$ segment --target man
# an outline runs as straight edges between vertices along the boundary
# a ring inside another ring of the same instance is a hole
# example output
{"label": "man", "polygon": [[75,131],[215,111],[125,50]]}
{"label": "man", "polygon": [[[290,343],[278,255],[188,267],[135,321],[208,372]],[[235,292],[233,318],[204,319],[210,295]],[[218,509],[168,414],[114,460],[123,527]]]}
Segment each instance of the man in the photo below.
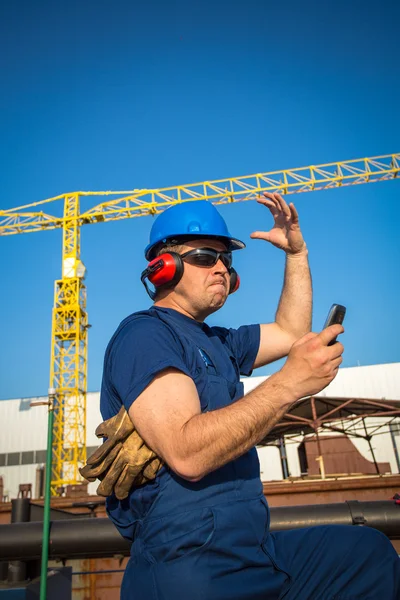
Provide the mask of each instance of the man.
{"label": "man", "polygon": [[[141,278],[155,301],[150,309],[131,315],[120,324],[106,351],[101,397],[102,418],[111,419],[124,406],[135,429],[147,446],[148,458],[159,457],[164,463],[153,480],[137,479],[125,500],[118,491],[107,499],[108,514],[123,535],[132,541],[131,557],[124,576],[121,594],[122,599],[149,600],[254,600],[283,598],[290,600],[399,598],[399,560],[386,536],[367,527],[320,527],[273,534],[269,532],[269,509],[262,492],[256,446],[297,399],[318,393],[333,380],[342,361],[343,346],[339,342],[327,345],[344,331],[341,325],[330,326],[319,334],[311,333],[312,292],[307,253],[294,204],[288,205],[279,194],[265,193],[258,201],[270,210],[275,223],[270,232],[256,231],[251,237],[269,242],[286,253],[284,284],[274,323],[244,326],[237,330],[206,326],[205,319],[224,305],[230,292],[237,290],[238,278],[232,266],[232,251],[244,248],[244,243],[232,236],[214,205],[201,201],[185,203],[169,209],[156,218],[144,256],[151,262]],[[240,375],[249,376],[254,369],[288,355],[285,366],[244,397]]]}

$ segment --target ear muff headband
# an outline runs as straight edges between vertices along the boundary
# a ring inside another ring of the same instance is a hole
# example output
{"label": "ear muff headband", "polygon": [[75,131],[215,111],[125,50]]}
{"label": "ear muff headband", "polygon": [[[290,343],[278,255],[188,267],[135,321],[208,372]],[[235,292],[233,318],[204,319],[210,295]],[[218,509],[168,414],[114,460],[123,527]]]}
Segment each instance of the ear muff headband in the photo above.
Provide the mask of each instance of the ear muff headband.
{"label": "ear muff headband", "polygon": [[[173,252],[169,252],[161,255],[151,261],[141,275],[141,280],[145,287],[148,294],[153,301],[157,293],[148,287],[146,280],[147,278],[153,285],[157,289],[163,286],[173,286],[177,284],[182,277],[184,269],[184,264],[180,254]],[[232,266],[229,270],[230,278],[230,287],[229,294],[236,292],[240,285],[240,277]]]}

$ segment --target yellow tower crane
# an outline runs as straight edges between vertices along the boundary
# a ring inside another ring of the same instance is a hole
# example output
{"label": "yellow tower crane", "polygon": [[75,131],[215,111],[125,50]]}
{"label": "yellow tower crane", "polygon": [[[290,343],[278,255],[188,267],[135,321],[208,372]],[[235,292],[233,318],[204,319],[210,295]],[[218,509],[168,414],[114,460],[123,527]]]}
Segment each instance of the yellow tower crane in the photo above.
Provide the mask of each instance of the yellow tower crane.
{"label": "yellow tower crane", "polygon": [[[216,204],[223,204],[254,199],[257,194],[266,191],[277,191],[285,194],[305,192],[392,179],[399,175],[400,165],[400,153],[272,172],[166,188],[107,192],[75,192],[14,208],[0,211],[0,235],[11,235],[59,228],[63,228],[62,263],[62,278],[55,282],[55,286],[51,341],[50,387],[55,389],[51,493],[56,495],[58,486],[80,483],[79,467],[86,462],[86,390],[87,368],[87,336],[88,324],[86,308],[86,289],[84,283],[85,268],[80,258],[80,226],[89,224],[158,214],[170,206],[187,201],[206,200]],[[106,201],[98,204],[85,212],[80,213],[80,200],[82,196],[112,197]],[[61,199],[64,203],[63,218],[37,209],[55,203]]]}

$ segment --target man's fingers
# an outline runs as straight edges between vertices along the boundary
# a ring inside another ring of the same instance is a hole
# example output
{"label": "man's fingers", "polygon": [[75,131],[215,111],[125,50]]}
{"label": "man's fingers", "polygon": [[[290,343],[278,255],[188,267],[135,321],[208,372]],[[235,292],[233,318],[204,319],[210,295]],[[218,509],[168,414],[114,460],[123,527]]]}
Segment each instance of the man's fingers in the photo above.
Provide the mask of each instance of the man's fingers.
{"label": "man's fingers", "polygon": [[270,192],[263,192],[263,195],[259,197],[261,198],[264,197],[272,201],[273,203],[279,207],[279,203],[277,198],[278,194]]}
{"label": "man's fingers", "polygon": [[257,198],[257,202],[264,205],[265,206],[269,209],[274,219],[275,219],[279,216],[280,212],[279,204],[277,207],[277,203],[270,199],[265,197],[264,196],[258,196]]}
{"label": "man's fingers", "polygon": [[289,207],[283,197],[278,193],[274,193],[264,192],[263,195],[274,203],[279,213],[284,214],[286,218],[290,218],[291,214]]}
{"label": "man's fingers", "polygon": [[278,194],[276,194],[281,210],[281,212],[283,212],[287,221],[288,220],[291,218],[291,212],[288,205],[284,199],[283,197]]}
{"label": "man's fingers", "polygon": [[255,231],[250,234],[250,238],[255,239],[262,239],[266,241],[270,241],[269,232],[259,231]]}
{"label": "man's fingers", "polygon": [[264,196],[258,196],[257,199],[258,202],[275,210],[276,209],[276,205],[273,201],[268,198],[267,198]]}
{"label": "man's fingers", "polygon": [[336,324],[328,327],[324,329],[318,334],[323,345],[327,345],[336,337],[344,332],[344,329],[342,325]]}
{"label": "man's fingers", "polygon": [[293,203],[290,203],[289,206],[291,214],[292,220],[292,221],[294,224],[298,224],[299,220],[297,209],[295,207]]}
{"label": "man's fingers", "polygon": [[339,357],[343,354],[344,350],[344,346],[339,342],[335,343],[329,347],[331,351],[331,359],[335,359]]}
{"label": "man's fingers", "polygon": [[334,369],[338,369],[343,360],[343,359],[340,355],[339,357],[333,360],[332,362],[332,366]]}
{"label": "man's fingers", "polygon": [[267,199],[275,206],[275,211],[274,218],[277,219],[281,214],[282,216],[282,210],[279,199],[279,194],[274,193],[264,192],[262,197],[261,203],[264,203],[266,198]]}

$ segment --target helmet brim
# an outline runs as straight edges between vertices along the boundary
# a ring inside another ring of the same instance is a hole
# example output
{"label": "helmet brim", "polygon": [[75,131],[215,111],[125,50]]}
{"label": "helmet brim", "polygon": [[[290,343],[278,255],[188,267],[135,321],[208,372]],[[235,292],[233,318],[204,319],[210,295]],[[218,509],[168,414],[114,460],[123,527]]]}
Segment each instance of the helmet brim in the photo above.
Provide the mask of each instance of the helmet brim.
{"label": "helmet brim", "polygon": [[179,243],[183,243],[186,241],[198,239],[215,239],[221,241],[226,244],[228,251],[240,250],[245,248],[246,244],[236,238],[225,236],[218,236],[207,234],[182,235],[183,234],[169,235],[167,239],[160,241],[155,244],[149,244],[145,249],[145,257],[147,261],[153,260],[156,256],[159,248],[169,243]]}

